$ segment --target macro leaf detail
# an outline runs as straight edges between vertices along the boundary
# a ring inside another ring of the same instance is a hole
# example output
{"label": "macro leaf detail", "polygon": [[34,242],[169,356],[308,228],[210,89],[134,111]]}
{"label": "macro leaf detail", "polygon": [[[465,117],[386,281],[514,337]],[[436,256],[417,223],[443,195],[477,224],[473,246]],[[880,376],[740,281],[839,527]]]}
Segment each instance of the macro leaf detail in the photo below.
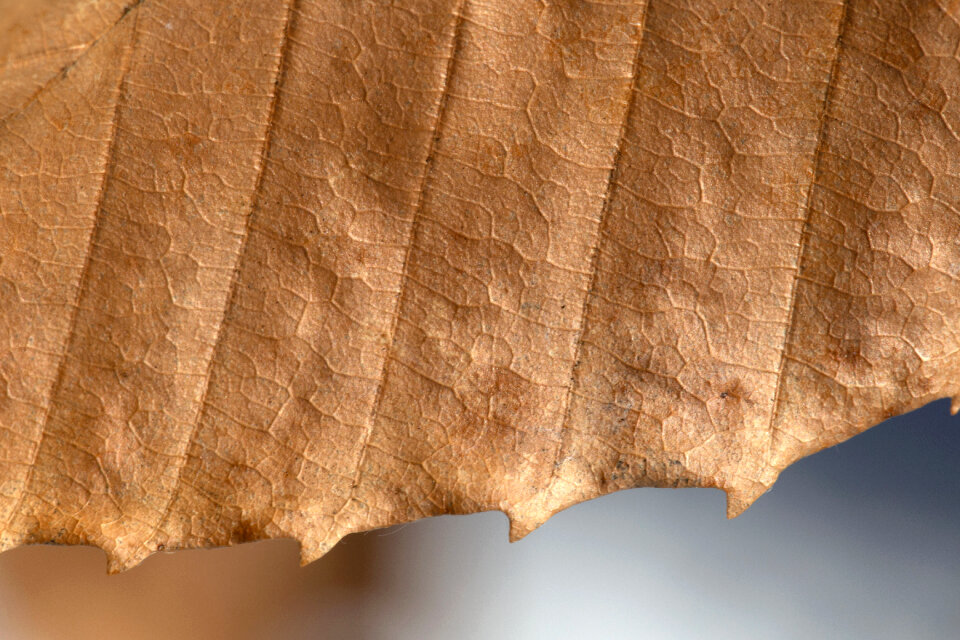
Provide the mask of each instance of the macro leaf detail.
{"label": "macro leaf detail", "polygon": [[678,0],[245,0],[5,1],[0,2],[0,538],[3,548],[44,541],[101,546],[115,571],[135,565],[154,551],[284,536],[300,540],[304,562],[318,558],[346,534],[440,514],[500,510],[510,517],[512,539],[524,536],[562,508],[612,491],[641,486],[722,488],[731,516],[744,511],[790,463],[936,398],[956,396],[960,370],[960,30],[956,4],[929,0]]}

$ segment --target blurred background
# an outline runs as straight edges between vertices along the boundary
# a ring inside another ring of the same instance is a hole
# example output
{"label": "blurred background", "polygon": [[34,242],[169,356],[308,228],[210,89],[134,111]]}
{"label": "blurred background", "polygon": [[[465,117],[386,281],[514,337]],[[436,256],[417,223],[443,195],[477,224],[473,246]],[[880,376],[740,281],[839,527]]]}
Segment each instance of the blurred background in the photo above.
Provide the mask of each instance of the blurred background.
{"label": "blurred background", "polygon": [[801,461],[784,472],[776,486],[736,521],[724,519],[724,494],[713,490],[633,490],[615,494],[565,510],[518,544],[507,544],[507,517],[497,513],[438,518],[346,538],[334,551],[306,568],[299,568],[296,543],[284,539],[224,549],[158,554],[125,574],[107,577],[103,553],[93,548],[30,547],[0,554],[0,639],[174,638],[272,639],[277,638],[644,638],[958,638],[960,624],[960,418],[951,418],[944,400],[885,423],[841,445]]}

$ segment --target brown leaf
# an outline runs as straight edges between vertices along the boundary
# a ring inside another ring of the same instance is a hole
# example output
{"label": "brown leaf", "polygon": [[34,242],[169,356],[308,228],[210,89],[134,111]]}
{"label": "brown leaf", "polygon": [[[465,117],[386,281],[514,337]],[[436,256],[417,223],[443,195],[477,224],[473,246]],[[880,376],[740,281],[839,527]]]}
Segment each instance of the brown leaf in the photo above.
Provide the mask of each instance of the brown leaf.
{"label": "brown leaf", "polygon": [[104,547],[114,570],[134,565],[153,551],[288,536],[300,540],[305,562],[317,558],[346,534],[437,514],[502,509],[518,539],[567,506],[617,489],[640,486],[712,486],[727,491],[730,515],[743,511],[795,460],[850,437],[887,417],[957,393],[960,376],[960,32],[957,3],[940,0],[816,2],[812,0],[547,0],[272,0],[4,1],[0,16],[0,538],[4,548],[42,540]]}

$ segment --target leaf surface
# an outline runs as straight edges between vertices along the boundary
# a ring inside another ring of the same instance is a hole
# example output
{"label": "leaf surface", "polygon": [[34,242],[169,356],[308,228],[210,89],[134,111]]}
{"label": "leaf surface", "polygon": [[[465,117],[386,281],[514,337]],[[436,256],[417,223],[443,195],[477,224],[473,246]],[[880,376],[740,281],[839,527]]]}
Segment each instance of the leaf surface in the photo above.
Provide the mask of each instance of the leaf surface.
{"label": "leaf surface", "polygon": [[567,505],[637,485],[715,487],[726,491],[730,516],[748,508],[791,462],[851,437],[883,419],[957,392],[960,369],[960,32],[956,6],[931,0],[822,2],[811,0],[431,0],[141,1],[4,0],[0,36],[0,538],[3,548],[43,541],[99,545],[118,571],[161,549],[219,545],[270,537],[296,537],[305,561],[316,559],[346,534],[434,515],[498,509],[510,516],[512,538],[522,537]]}

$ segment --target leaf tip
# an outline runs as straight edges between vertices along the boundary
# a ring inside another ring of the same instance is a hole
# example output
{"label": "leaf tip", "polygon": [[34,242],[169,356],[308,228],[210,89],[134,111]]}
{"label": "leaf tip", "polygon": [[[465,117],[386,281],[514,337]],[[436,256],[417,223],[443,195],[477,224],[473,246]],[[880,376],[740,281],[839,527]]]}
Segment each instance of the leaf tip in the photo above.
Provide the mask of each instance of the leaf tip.
{"label": "leaf tip", "polygon": [[549,517],[531,513],[504,511],[509,520],[509,540],[511,543],[519,541],[541,526]]}
{"label": "leaf tip", "polygon": [[106,555],[107,565],[107,575],[115,575],[131,569],[140,564],[141,559],[134,556],[126,556],[117,552],[112,550],[104,549]]}
{"label": "leaf tip", "polygon": [[726,515],[729,520],[737,517],[744,513],[755,501],[770,488],[759,484],[744,488],[737,487],[725,489],[727,499],[726,510]]}
{"label": "leaf tip", "polygon": [[299,541],[300,546],[299,561],[300,566],[304,567],[321,558],[334,547],[336,543],[304,541]]}

